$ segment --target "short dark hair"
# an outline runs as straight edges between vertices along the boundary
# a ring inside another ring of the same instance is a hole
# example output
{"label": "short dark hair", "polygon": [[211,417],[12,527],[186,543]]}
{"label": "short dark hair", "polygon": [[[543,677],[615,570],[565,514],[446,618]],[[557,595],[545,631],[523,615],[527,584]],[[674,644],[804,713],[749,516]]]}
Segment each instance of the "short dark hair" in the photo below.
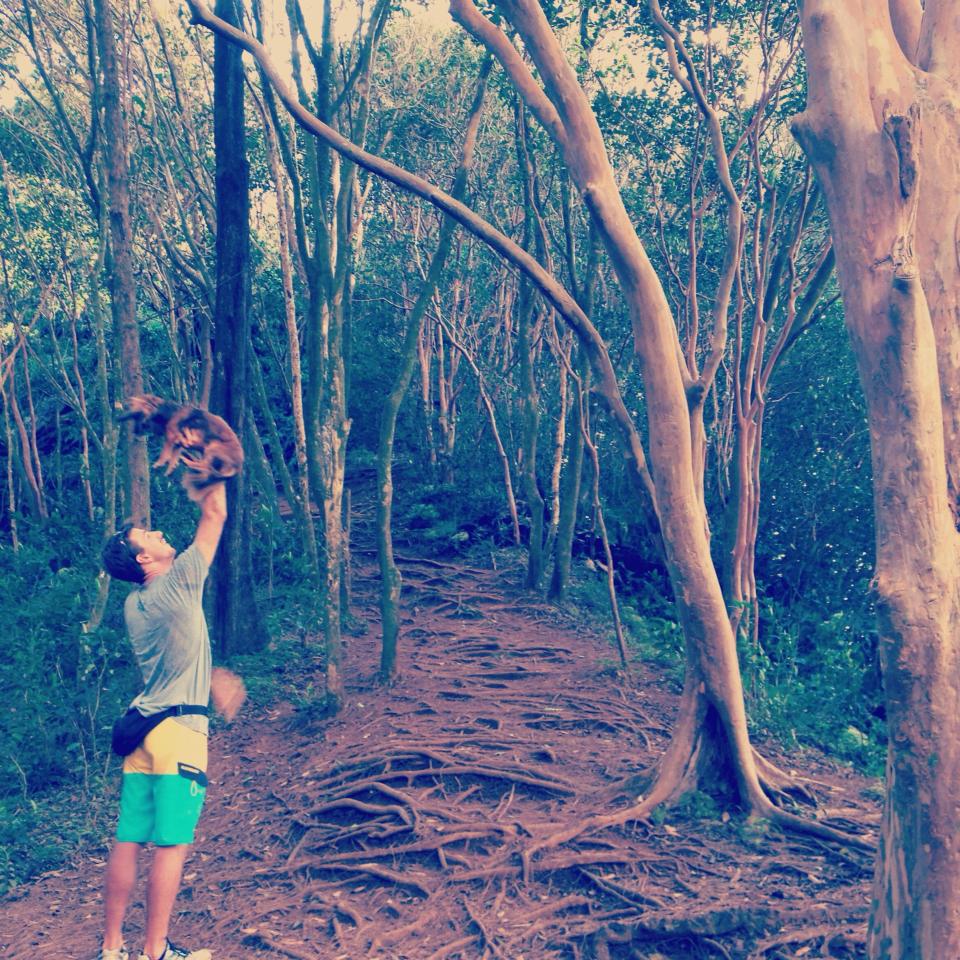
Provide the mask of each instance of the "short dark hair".
{"label": "short dark hair", "polygon": [[137,547],[129,541],[129,535],[133,527],[133,523],[128,523],[107,540],[103,548],[101,556],[104,569],[114,578],[129,582],[141,584],[145,581],[145,574],[137,558],[139,551]]}

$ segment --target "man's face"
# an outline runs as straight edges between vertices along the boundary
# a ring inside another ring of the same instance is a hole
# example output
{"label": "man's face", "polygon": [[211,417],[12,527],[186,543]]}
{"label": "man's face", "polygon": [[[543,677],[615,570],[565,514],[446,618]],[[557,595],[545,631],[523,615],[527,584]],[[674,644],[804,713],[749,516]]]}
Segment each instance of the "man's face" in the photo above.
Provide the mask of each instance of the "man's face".
{"label": "man's face", "polygon": [[133,527],[130,532],[127,539],[138,553],[138,559],[144,555],[150,560],[161,561],[172,559],[176,554],[175,548],[167,542],[162,531],[150,531]]}

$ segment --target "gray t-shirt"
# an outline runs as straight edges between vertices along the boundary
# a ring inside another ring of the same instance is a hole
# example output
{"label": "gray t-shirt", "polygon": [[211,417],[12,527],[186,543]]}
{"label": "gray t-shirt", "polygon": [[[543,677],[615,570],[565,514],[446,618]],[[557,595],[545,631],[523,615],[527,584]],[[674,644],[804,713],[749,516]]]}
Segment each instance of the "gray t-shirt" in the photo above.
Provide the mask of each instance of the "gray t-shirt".
{"label": "gray t-shirt", "polygon": [[[125,602],[124,614],[129,637],[143,677],[144,691],[130,703],[146,716],[179,704],[208,705],[211,675],[211,652],[208,631],[202,607],[202,592],[209,565],[194,544],[174,558],[171,569],[165,574],[131,591]],[[208,726],[207,717],[189,714],[176,719],[192,729],[205,733]]]}

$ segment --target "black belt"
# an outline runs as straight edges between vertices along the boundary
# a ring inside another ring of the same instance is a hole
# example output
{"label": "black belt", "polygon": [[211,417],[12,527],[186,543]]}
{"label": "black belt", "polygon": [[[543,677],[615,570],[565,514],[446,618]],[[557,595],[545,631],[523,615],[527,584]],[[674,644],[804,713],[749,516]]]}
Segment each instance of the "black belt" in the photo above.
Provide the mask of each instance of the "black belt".
{"label": "black belt", "polygon": [[166,709],[160,712],[166,717],[171,716],[196,715],[209,716],[209,708],[206,706],[192,705],[184,705],[180,704]]}

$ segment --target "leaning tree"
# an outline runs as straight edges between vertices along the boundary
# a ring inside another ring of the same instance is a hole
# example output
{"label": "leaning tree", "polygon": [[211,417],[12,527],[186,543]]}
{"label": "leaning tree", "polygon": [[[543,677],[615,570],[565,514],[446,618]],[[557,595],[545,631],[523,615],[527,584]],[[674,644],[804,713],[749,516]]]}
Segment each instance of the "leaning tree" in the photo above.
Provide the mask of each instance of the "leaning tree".
{"label": "leaning tree", "polygon": [[840,5],[821,0],[805,0],[802,13],[809,82],[807,108],[794,122],[794,131],[820,178],[830,215],[847,324],[867,403],[872,451],[876,524],[876,593],[889,734],[887,790],[868,941],[870,958],[927,960],[960,956],[960,805],[955,794],[960,770],[960,700],[960,587],[957,522],[960,487],[960,150],[960,12],[951,0],[856,0]]}

